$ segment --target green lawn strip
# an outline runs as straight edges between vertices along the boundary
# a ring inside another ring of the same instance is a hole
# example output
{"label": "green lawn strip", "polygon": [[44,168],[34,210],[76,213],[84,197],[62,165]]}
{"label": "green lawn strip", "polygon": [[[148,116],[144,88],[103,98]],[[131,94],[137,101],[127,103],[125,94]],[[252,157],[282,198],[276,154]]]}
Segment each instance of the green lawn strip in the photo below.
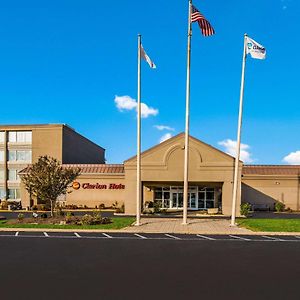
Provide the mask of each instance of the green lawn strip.
{"label": "green lawn strip", "polygon": [[14,224],[7,224],[6,221],[0,221],[0,228],[34,228],[55,229],[120,229],[126,227],[130,225],[134,222],[135,218],[127,218],[124,217],[120,218],[112,218],[113,222],[109,224],[91,225],[63,225],[41,224],[24,224],[20,223]]}
{"label": "green lawn strip", "polygon": [[244,227],[253,231],[274,232],[300,232],[300,219],[260,219],[251,218],[247,219],[238,219],[237,221],[238,225]]}

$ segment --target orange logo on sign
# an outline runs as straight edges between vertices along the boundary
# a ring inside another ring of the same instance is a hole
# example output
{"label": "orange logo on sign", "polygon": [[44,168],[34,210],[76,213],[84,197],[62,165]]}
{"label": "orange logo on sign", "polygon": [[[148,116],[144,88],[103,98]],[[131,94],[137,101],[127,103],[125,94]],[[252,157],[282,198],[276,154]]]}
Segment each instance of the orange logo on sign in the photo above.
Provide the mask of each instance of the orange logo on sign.
{"label": "orange logo on sign", "polygon": [[72,187],[74,188],[72,189],[78,190],[80,187],[80,183],[78,182],[73,182]]}

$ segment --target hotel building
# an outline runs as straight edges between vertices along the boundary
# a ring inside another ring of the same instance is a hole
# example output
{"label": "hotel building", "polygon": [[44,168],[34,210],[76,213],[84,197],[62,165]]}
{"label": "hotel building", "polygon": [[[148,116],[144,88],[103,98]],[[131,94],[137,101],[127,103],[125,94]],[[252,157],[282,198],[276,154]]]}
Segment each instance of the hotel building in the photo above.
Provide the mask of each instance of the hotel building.
{"label": "hotel building", "polygon": [[[20,182],[16,171],[25,167],[28,163],[36,161],[39,156],[47,154],[58,159],[67,167],[79,167],[82,171],[67,195],[61,200],[67,204],[81,205],[93,208],[102,204],[110,206],[117,201],[119,205],[124,204],[126,214],[135,214],[136,204],[136,157],[129,158],[122,164],[105,164],[104,155],[104,149],[81,136],[69,127],[65,125],[37,125],[33,126],[16,126],[0,127],[2,134],[0,145],[2,153],[2,181],[0,185],[3,194],[7,191],[8,199],[17,199],[21,201],[23,208],[33,206],[25,189]],[[215,208],[225,215],[231,214],[234,167],[234,158],[227,154],[191,136],[190,138],[188,209],[193,210],[206,210],[210,208]],[[157,204],[162,208],[169,210],[181,210],[183,205],[183,173],[184,151],[184,134],[182,133],[141,153],[142,209],[149,205]],[[241,161],[239,165],[240,183],[237,205],[237,209],[242,202],[249,202],[257,208],[273,210],[277,201],[283,202],[285,206],[298,211],[300,207],[300,166],[244,165]]]}
{"label": "hotel building", "polygon": [[40,156],[47,155],[54,157],[64,164],[75,163],[95,163],[100,164],[105,162],[104,155],[105,150],[76,132],[69,126],[62,124],[49,124],[45,125],[14,125],[0,126],[0,199],[21,201],[20,180],[18,172],[25,168],[28,164],[35,163]]}

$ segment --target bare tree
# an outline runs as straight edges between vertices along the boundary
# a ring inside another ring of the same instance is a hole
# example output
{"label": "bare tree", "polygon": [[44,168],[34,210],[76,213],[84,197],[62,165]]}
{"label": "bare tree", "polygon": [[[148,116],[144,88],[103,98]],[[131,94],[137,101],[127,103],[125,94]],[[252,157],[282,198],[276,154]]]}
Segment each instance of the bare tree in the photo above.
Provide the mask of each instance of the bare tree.
{"label": "bare tree", "polygon": [[66,194],[71,183],[77,178],[80,173],[80,168],[70,168],[63,167],[57,159],[51,157],[45,156],[41,156],[36,163],[28,167],[24,173],[21,177],[21,179],[24,184],[27,191],[33,196],[37,199],[40,199],[50,204],[51,210],[51,216],[53,216],[54,209],[58,196]]}

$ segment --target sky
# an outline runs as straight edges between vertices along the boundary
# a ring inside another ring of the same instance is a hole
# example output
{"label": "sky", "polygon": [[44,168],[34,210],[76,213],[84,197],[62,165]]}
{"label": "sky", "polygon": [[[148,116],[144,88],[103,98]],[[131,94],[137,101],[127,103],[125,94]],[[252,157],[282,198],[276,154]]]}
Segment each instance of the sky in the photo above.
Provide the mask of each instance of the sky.
{"label": "sky", "polygon": [[[21,124],[66,123],[80,133],[106,149],[107,163],[121,163],[136,153],[137,46],[137,34],[142,34],[142,45],[156,65],[156,69],[150,69],[146,62],[142,62],[142,96],[143,108],[142,131],[142,150],[147,149],[166,139],[184,131],[185,116],[186,69],[188,0],[154,0],[150,1],[124,0],[107,1],[91,0],[53,0],[49,1],[31,0],[14,0],[0,2],[0,124]],[[214,27],[216,34],[210,37],[203,37],[197,24],[193,23],[191,70],[190,134],[195,137],[221,150],[234,155],[236,139],[244,32],[267,49],[267,58],[263,60],[247,58],[245,84],[242,136],[242,161],[251,164],[300,164],[300,104],[299,73],[300,59],[298,54],[300,46],[299,31],[300,0],[254,0],[250,1],[230,0],[194,0],[193,4],[201,11]]]}

